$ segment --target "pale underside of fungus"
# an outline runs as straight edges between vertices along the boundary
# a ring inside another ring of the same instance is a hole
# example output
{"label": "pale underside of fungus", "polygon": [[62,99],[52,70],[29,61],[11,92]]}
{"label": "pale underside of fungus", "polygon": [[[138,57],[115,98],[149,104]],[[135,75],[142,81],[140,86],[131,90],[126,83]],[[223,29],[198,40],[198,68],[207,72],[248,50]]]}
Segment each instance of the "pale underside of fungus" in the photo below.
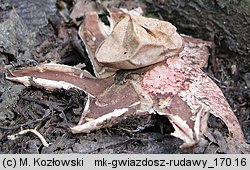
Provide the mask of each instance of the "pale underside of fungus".
{"label": "pale underside of fungus", "polygon": [[[10,80],[22,83],[27,86],[32,86],[42,87],[48,90],[77,88],[84,91],[87,95],[87,100],[82,117],[78,125],[70,128],[73,133],[88,133],[102,128],[109,127],[127,117],[137,114],[158,114],[166,116],[172,124],[175,130],[172,135],[181,139],[185,142],[181,147],[187,147],[195,145],[207,130],[207,121],[210,113],[221,119],[227,125],[230,136],[244,143],[244,137],[240,126],[237,119],[219,88],[201,69],[206,65],[209,54],[208,48],[212,43],[178,34],[175,27],[171,24],[167,22],[130,14],[117,9],[109,9],[110,15],[109,21],[111,25],[108,27],[101,22],[95,12],[90,12],[86,14],[84,22],[80,27],[79,34],[85,45],[96,76],[93,76],[85,70],[81,70],[73,67],[57,64],[42,64],[35,67],[23,68],[12,71],[6,78]],[[128,71],[121,83],[115,82],[116,70],[124,69]]]}

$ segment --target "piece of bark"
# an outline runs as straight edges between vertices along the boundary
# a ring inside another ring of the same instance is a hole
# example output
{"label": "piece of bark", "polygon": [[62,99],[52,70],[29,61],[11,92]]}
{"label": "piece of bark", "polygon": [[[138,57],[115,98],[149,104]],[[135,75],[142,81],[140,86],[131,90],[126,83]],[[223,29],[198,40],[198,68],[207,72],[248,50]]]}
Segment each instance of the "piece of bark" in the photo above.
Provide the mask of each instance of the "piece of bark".
{"label": "piece of bark", "polygon": [[34,32],[39,32],[40,30],[38,29],[44,29],[48,24],[49,26],[49,22],[53,23],[55,27],[57,25],[59,21],[59,17],[57,15],[58,10],[56,6],[56,0],[43,0],[37,1],[25,0],[19,1],[21,0],[7,0],[8,3],[16,10],[18,15],[23,19],[28,28]]}

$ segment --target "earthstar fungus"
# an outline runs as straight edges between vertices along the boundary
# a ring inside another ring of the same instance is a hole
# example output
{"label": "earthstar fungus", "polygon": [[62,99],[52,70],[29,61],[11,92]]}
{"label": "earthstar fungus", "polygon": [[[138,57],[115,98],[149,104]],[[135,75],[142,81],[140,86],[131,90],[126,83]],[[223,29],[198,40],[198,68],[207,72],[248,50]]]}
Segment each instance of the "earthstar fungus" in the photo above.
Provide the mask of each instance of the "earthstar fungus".
{"label": "earthstar fungus", "polygon": [[[136,16],[129,13],[125,13],[118,9],[110,9],[109,27],[102,23],[95,12],[86,13],[85,21],[80,27],[79,34],[85,45],[96,76],[93,76],[85,70],[58,64],[42,64],[39,66],[19,69],[15,70],[8,75],[6,79],[22,83],[27,86],[35,86],[44,88],[48,90],[77,88],[84,91],[87,95],[87,101],[79,124],[71,128],[72,133],[87,133],[102,128],[111,126],[127,117],[137,114],[158,114],[166,116],[172,124],[175,130],[172,135],[181,139],[185,142],[181,147],[190,147],[197,143],[207,130],[207,120],[210,113],[222,120],[227,125],[230,135],[241,142],[244,142],[244,137],[237,119],[219,88],[201,69],[206,65],[209,54],[208,47],[211,47],[211,43],[183,35],[179,35],[173,25],[167,22],[140,16]],[[122,83],[115,82],[116,71],[121,69],[127,70],[127,76],[125,76]]]}

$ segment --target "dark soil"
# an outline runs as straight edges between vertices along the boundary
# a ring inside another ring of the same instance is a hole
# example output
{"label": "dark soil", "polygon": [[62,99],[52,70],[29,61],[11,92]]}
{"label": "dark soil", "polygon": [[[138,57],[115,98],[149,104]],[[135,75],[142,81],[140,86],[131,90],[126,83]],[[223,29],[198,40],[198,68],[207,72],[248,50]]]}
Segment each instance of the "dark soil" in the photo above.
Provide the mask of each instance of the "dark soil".
{"label": "dark soil", "polygon": [[[25,0],[21,1],[15,0],[2,0],[0,3],[0,35],[0,153],[166,153],[224,153],[226,152],[221,145],[222,138],[226,136],[227,129],[223,122],[211,116],[209,120],[209,132],[218,140],[212,142],[206,139],[202,142],[203,145],[197,146],[188,150],[182,150],[178,147],[183,143],[178,139],[170,136],[172,129],[171,125],[167,120],[160,116],[139,116],[127,119],[117,124],[110,128],[100,130],[87,134],[80,134],[74,135],[69,131],[69,127],[77,124],[80,118],[85,102],[86,95],[81,91],[73,89],[67,92],[63,91],[50,92],[32,87],[28,88],[22,85],[5,80],[5,75],[8,71],[6,70],[27,66],[32,66],[42,62],[56,62],[69,65],[84,64],[89,64],[86,58],[86,52],[82,43],[77,35],[78,27],[67,18],[73,7],[71,1],[43,0],[39,1]],[[233,52],[224,46],[216,45],[211,50],[211,54],[208,66],[204,70],[217,84],[221,89],[237,117],[244,132],[246,141],[250,144],[250,60],[248,56]],[[45,138],[47,142],[51,143],[49,147],[44,147],[39,139],[34,135],[30,133],[21,136],[15,140],[9,140],[7,136],[29,128],[38,130]],[[124,7],[130,9],[138,6],[138,3],[131,1],[114,1],[114,4],[110,3],[111,6]],[[185,31],[186,28],[176,26],[178,30]],[[143,4],[139,4],[145,8],[151,8]],[[190,35],[198,37],[191,32]],[[31,16],[31,13],[36,15]],[[153,15],[149,13],[146,15]]]}

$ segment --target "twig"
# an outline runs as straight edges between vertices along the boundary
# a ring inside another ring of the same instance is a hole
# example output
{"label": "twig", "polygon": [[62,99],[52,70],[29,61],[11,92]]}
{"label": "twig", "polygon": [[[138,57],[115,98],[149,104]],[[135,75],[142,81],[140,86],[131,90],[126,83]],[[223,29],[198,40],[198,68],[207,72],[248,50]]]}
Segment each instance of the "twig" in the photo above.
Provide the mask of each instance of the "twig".
{"label": "twig", "polygon": [[14,140],[18,139],[20,135],[23,135],[29,132],[30,132],[34,134],[41,140],[42,144],[46,147],[50,146],[49,145],[43,136],[35,129],[28,129],[24,130],[21,130],[21,131],[17,133],[12,135],[8,135],[7,138],[10,140]]}
{"label": "twig", "polygon": [[50,105],[46,102],[42,100],[33,98],[29,96],[21,96],[22,99],[27,101],[36,103],[42,106],[44,106],[50,108]]}
{"label": "twig", "polygon": [[145,127],[143,126],[138,126],[137,129],[133,130],[128,129],[120,127],[118,128],[125,131],[131,133],[141,132],[141,131],[145,130]]}
{"label": "twig", "polygon": [[207,72],[207,76],[213,80],[214,81],[226,87],[227,89],[228,87],[228,85],[223,82],[215,77],[208,73]]}

